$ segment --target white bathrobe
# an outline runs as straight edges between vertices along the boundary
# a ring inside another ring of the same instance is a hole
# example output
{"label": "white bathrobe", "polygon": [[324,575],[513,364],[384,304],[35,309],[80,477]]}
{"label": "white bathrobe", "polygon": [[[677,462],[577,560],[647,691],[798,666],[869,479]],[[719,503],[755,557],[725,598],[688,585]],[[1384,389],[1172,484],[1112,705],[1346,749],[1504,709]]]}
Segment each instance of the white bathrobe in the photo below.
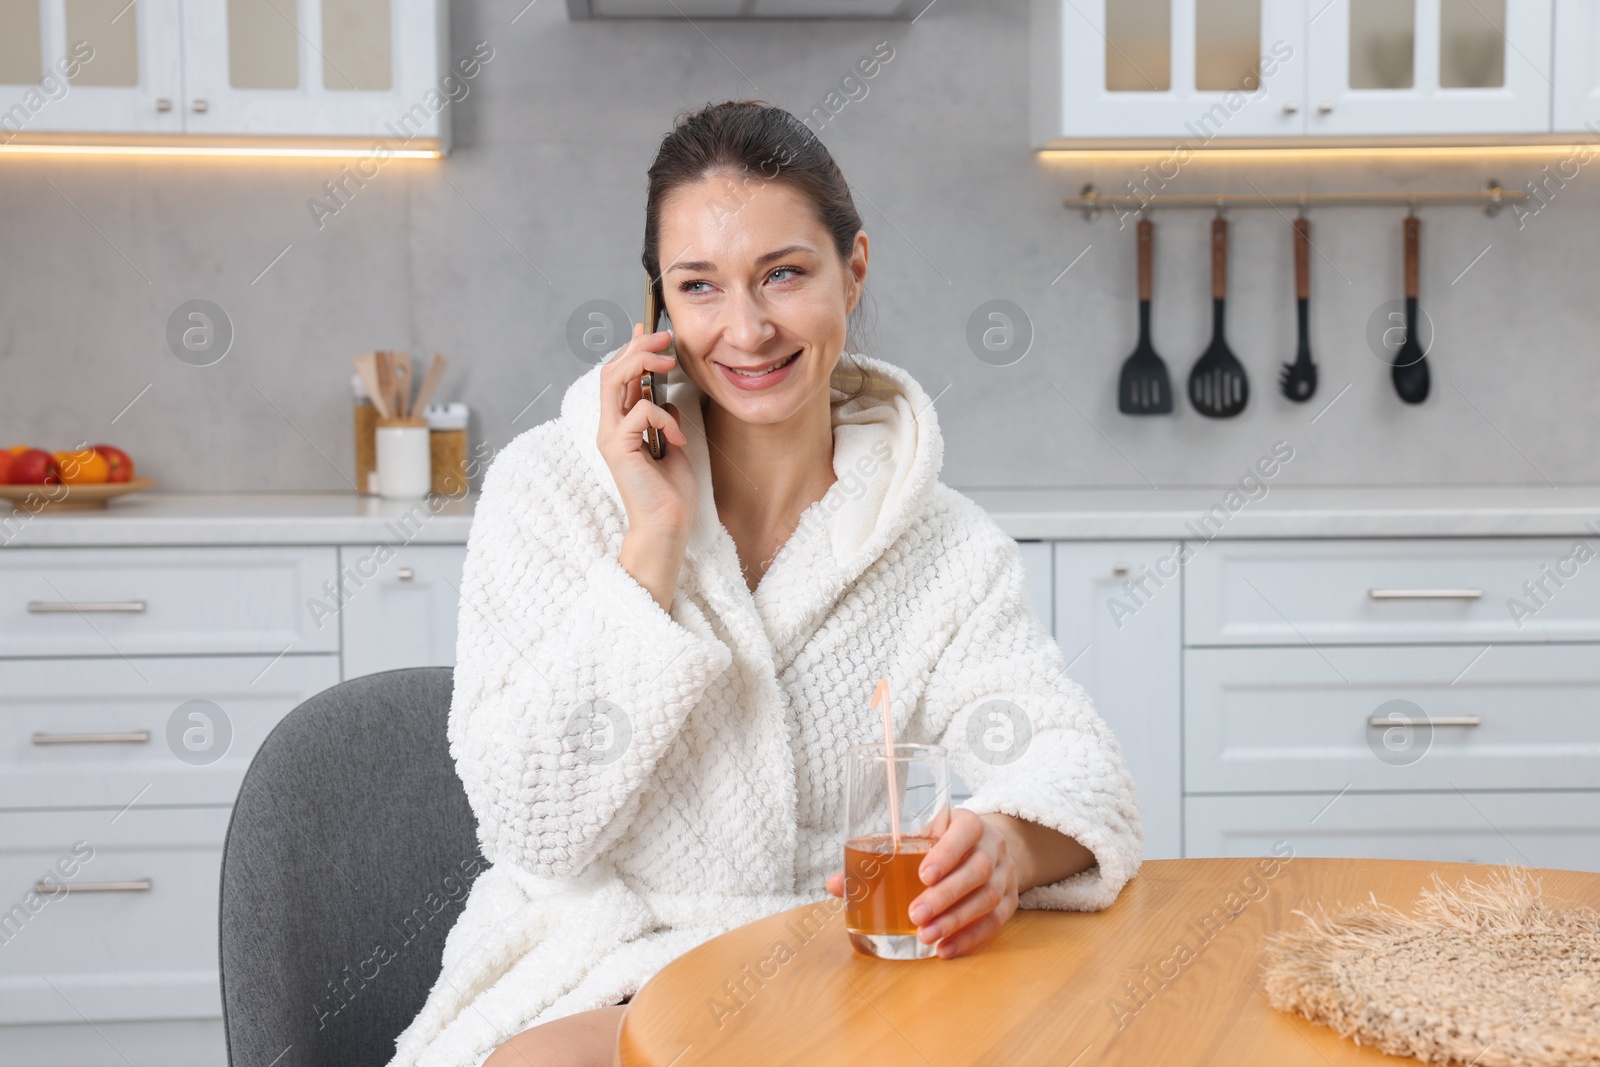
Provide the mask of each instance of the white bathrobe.
{"label": "white bathrobe", "polygon": [[[675,369],[667,391],[682,413],[700,497],[670,614],[618,564],[627,518],[617,487],[597,447],[599,366],[568,388],[559,416],[516,437],[489,467],[467,545],[449,740],[490,865],[477,880],[445,946],[442,972],[418,1017],[398,1039],[394,1066],[471,1067],[521,1029],[618,1002],[678,955],[728,929],[798,905],[829,900],[823,880],[842,866],[842,774],[847,747],[882,740],[881,716],[869,704],[878,678],[890,679],[896,740],[942,743],[976,813],[1002,812],[1065,832],[1094,852],[1097,867],[1020,895],[1022,908],[1102,910],[1137,871],[1144,843],[1134,785],[1115,740],[1028,603],[1018,548],[975,503],[938,481],[943,447],[930,397],[899,367],[855,355],[875,376],[871,393],[834,408],[834,487],[808,509],[752,595],[715,507],[698,388]],[[856,375],[840,369],[833,385],[851,387]],[[760,468],[741,472],[760,485]]]}

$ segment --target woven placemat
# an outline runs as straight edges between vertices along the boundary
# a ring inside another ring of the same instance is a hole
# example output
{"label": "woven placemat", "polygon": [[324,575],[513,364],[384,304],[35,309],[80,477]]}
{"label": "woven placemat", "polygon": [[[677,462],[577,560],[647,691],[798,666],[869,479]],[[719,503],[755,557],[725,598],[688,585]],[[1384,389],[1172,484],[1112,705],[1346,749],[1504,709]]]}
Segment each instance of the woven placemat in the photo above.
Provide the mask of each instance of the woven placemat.
{"label": "woven placemat", "polygon": [[1556,907],[1543,899],[1541,882],[1520,868],[1492,869],[1486,885],[1466,879],[1452,889],[1434,875],[1410,916],[1377,901],[1330,915],[1325,908],[1293,912],[1305,918],[1303,928],[1269,935],[1264,956],[1264,995],[1278,1011],[1297,1014],[1386,1053],[1434,1063],[1459,1063],[1482,1067],[1600,1067],[1600,913],[1586,907]]}

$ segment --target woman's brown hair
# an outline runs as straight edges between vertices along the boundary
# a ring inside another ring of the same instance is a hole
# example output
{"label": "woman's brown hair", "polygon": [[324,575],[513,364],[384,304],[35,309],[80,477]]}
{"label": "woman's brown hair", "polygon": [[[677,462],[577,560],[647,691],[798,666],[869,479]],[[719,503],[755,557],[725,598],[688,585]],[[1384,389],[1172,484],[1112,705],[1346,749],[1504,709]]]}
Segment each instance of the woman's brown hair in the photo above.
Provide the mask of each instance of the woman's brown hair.
{"label": "woman's brown hair", "polygon": [[[732,188],[734,206],[765,182],[782,182],[797,190],[811,203],[842,261],[848,262],[862,221],[843,175],[829,151],[809,128],[787,111],[759,101],[727,101],[678,115],[672,130],[664,136],[649,171],[642,262],[656,288],[658,306],[665,308],[659,251],[659,239],[662,205],[673,191],[720,171],[728,171],[739,185]],[[865,293],[852,312],[845,345],[846,354],[853,348],[851,339],[861,329]],[[861,383],[845,400],[862,395],[871,381],[865,368],[855,364]]]}

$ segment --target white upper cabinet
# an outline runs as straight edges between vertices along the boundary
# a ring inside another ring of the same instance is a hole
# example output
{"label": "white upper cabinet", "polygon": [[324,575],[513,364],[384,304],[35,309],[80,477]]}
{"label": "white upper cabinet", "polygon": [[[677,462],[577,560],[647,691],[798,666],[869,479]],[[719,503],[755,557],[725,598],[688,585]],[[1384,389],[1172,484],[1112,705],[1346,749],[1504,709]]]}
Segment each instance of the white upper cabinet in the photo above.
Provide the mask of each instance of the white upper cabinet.
{"label": "white upper cabinet", "polygon": [[441,74],[442,5],[402,0],[189,0],[184,7],[183,41],[186,60],[187,126],[190,133],[342,136],[385,135],[389,141],[442,137],[444,92],[435,84]]}
{"label": "white upper cabinet", "polygon": [[182,132],[181,98],[180,23],[178,0],[5,0],[0,0],[0,144],[35,133],[74,133],[113,130],[125,133]]}
{"label": "white upper cabinet", "polygon": [[[139,135],[381,138],[394,149],[416,141],[443,148],[448,140],[448,91],[463,78],[444,84],[447,5],[436,0],[0,0],[0,143],[41,135]],[[465,63],[486,59],[475,53]]]}
{"label": "white upper cabinet", "polygon": [[1307,133],[1313,136],[1533,134],[1549,132],[1552,83],[1551,0],[1333,0],[1311,20],[1308,33],[1307,94]]}
{"label": "white upper cabinet", "polygon": [[[1538,135],[1581,126],[1581,118],[1600,115],[1600,20],[1594,0],[1033,0],[1031,137],[1036,147],[1143,141],[1199,148],[1214,140],[1286,143],[1294,139],[1360,140],[1367,143],[1406,137],[1429,140]],[[1561,31],[1553,53],[1552,26]]]}
{"label": "white upper cabinet", "polygon": [[[1553,108],[1553,126],[1556,131],[1583,131],[1588,124],[1600,122],[1600,13],[1594,0],[1555,0],[1555,66],[1556,72]],[[1593,130],[1590,134],[1585,140],[1593,140]]]}
{"label": "white upper cabinet", "polygon": [[1086,139],[1185,137],[1192,146],[1217,137],[1259,137],[1301,133],[1305,127],[1301,115],[1304,13],[1300,5],[1274,0],[1034,0],[1033,15],[1034,141],[1041,145],[1055,138]]}

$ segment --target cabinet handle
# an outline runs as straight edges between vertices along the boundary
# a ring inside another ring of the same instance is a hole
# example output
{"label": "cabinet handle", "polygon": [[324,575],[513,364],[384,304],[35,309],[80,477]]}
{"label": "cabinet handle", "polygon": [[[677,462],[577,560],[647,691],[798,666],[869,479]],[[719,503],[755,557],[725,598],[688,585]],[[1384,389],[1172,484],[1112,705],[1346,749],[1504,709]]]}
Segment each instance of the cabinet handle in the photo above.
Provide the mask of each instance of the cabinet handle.
{"label": "cabinet handle", "polygon": [[172,101],[168,98],[159,98],[156,102],[156,108],[158,112],[166,113],[172,111]]}
{"label": "cabinet handle", "polygon": [[139,880],[90,883],[50,883],[39,881],[34,884],[33,891],[42,896],[51,896],[62,893],[149,892],[152,888],[152,881],[148,878]]}
{"label": "cabinet handle", "polygon": [[151,736],[149,729],[136,731],[91,733],[59,734],[36,732],[32,735],[32,745],[79,744],[141,744],[150,742]]}
{"label": "cabinet handle", "polygon": [[1388,729],[1396,726],[1415,725],[1465,727],[1476,727],[1481,725],[1481,718],[1477,716],[1438,717],[1426,718],[1414,724],[1408,724],[1401,721],[1371,716],[1368,721],[1369,727]]}
{"label": "cabinet handle", "polygon": [[1330,113],[1334,110],[1334,104],[1330,101],[1319,101],[1317,108],[1318,112],[1324,115]]}
{"label": "cabinet handle", "polygon": [[1439,600],[1447,600],[1451,599],[1470,600],[1480,599],[1483,595],[1481,589],[1465,588],[1417,589],[1392,589],[1374,588],[1369,590],[1369,597],[1374,600],[1430,599]]}
{"label": "cabinet handle", "polygon": [[1128,563],[1118,562],[1113,564],[1112,569],[1113,576],[1124,576],[1128,574],[1130,569]]}
{"label": "cabinet handle", "polygon": [[396,576],[399,581],[411,581],[415,576],[413,569],[408,567],[403,567],[398,569]]}
{"label": "cabinet handle", "polygon": [[197,113],[204,113],[208,111],[208,102],[204,99],[195,99],[192,103],[192,110]]}
{"label": "cabinet handle", "polygon": [[60,602],[30,601],[27,608],[28,612],[37,614],[50,613],[143,613],[147,608],[146,602],[141,600],[118,602],[84,602],[80,603]]}
{"label": "cabinet handle", "polygon": [[1290,115],[1295,114],[1301,109],[1298,101],[1285,101],[1282,107],[1283,112]]}

